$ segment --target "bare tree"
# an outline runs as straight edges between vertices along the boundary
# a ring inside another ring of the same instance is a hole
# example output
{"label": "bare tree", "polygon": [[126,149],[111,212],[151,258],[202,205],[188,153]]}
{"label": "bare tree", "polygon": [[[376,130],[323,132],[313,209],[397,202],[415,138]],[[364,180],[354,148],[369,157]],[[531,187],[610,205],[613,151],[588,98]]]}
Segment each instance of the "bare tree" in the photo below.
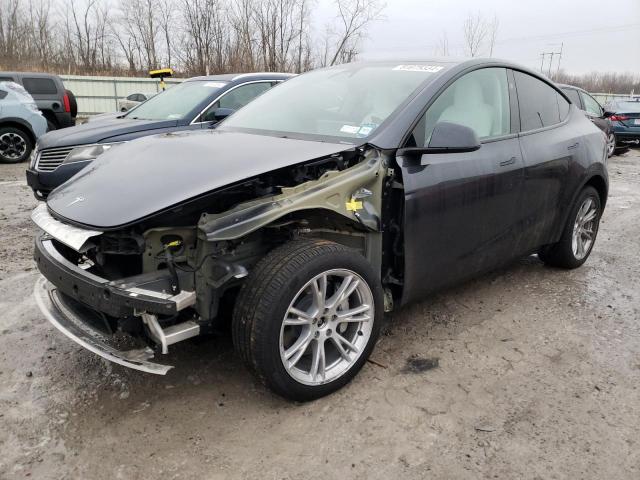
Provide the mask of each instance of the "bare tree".
{"label": "bare tree", "polygon": [[552,78],[555,82],[575,85],[591,92],[602,93],[628,94],[632,92],[640,92],[640,75],[636,74],[615,72],[592,72],[580,75],[572,75],[567,73],[563,70],[559,70]]}
{"label": "bare tree", "polygon": [[336,28],[328,31],[324,38],[313,37],[312,32],[314,0],[0,0],[0,69],[14,68],[85,74],[139,74],[149,69],[166,65],[174,67],[180,75],[266,70],[293,71],[301,72],[317,66],[351,61],[356,58],[360,45],[371,22],[380,18],[383,7],[379,0],[335,0],[337,15]]}
{"label": "bare tree", "polygon": [[435,47],[435,55],[444,57],[449,56],[449,46],[448,37],[446,31],[443,31],[442,35],[439,39]]}
{"label": "bare tree", "polygon": [[120,5],[123,14],[121,20],[125,35],[128,35],[134,45],[143,66],[149,70],[159,66],[157,53],[158,49],[157,45],[158,39],[159,9],[156,1],[152,0],[121,0]]}
{"label": "bare tree", "polygon": [[224,46],[227,42],[228,33],[225,28],[227,24],[226,19],[227,12],[218,0],[183,0],[182,6],[184,19],[185,36],[183,40],[184,44],[182,48],[183,58],[187,71],[202,74],[208,74],[213,71],[217,72],[226,71],[224,65]]}
{"label": "bare tree", "polygon": [[488,33],[488,26],[481,13],[479,12],[473,14],[470,13],[465,20],[463,28],[465,53],[471,57],[475,57],[479,55],[481,50],[482,45]]}
{"label": "bare tree", "polygon": [[351,61],[357,52],[358,41],[365,35],[366,29],[372,22],[381,18],[385,5],[376,0],[336,0],[336,5],[339,13],[338,17],[341,23],[341,29],[337,43],[337,47],[329,64],[334,65],[339,59],[343,61]]}
{"label": "bare tree", "polygon": [[0,58],[4,59],[19,58],[19,46],[21,34],[20,29],[20,20],[21,16],[19,0],[0,0]]}
{"label": "bare tree", "polygon": [[169,67],[172,65],[173,41],[174,30],[173,26],[174,26],[177,14],[175,4],[172,0],[158,0],[158,15],[159,27],[163,36],[166,59],[164,66]]}
{"label": "bare tree", "polygon": [[84,8],[80,6],[73,0],[69,0],[67,12],[71,12],[71,21],[67,18],[67,24],[69,32],[68,43],[77,63],[88,72],[95,72],[98,66],[100,54],[104,47],[104,43],[106,40],[106,26],[109,22],[109,11],[106,4],[101,4],[96,0],[89,0],[84,4]]}
{"label": "bare tree", "polygon": [[50,3],[48,0],[32,1],[29,4],[29,21],[32,27],[31,31],[32,49],[31,53],[42,60],[42,67],[47,68],[49,63],[53,58],[54,53],[53,48],[54,33],[50,18]]}
{"label": "bare tree", "polygon": [[497,35],[498,30],[499,26],[499,21],[497,15],[494,14],[492,21],[488,23],[487,29],[488,31],[489,53],[489,57],[492,57]]}

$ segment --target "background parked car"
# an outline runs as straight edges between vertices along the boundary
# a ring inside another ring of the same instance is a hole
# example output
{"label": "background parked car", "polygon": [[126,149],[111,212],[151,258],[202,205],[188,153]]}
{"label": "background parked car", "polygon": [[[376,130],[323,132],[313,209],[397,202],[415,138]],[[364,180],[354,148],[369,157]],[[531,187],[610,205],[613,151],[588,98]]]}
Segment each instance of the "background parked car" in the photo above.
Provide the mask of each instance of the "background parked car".
{"label": "background parked car", "polygon": [[151,94],[133,93],[125,98],[118,101],[118,110],[121,112],[125,112],[154,96],[156,94]]}
{"label": "background parked car", "polygon": [[26,160],[32,151],[37,139],[47,131],[47,121],[42,115],[33,99],[23,87],[13,82],[1,82],[0,87],[0,163],[16,163]]}
{"label": "background parked car", "polygon": [[32,96],[39,109],[47,120],[48,128],[50,131],[75,125],[75,119],[77,115],[77,104],[76,99],[72,92],[65,89],[62,79],[56,75],[41,73],[15,72],[0,72],[0,82],[7,81],[16,83],[24,87],[27,92]]}
{"label": "background parked car", "polygon": [[164,91],[126,113],[99,121],[87,123],[59,132],[51,132],[38,141],[37,151],[27,171],[27,180],[38,199],[44,199],[50,191],[70,178],[109,148],[140,137],[167,132],[210,128],[237,109],[245,105],[260,94],[292,76],[291,74],[275,73],[252,73],[194,77]]}
{"label": "background parked car", "polygon": [[624,145],[640,144],[640,100],[617,100],[607,104],[605,109],[607,117],[610,121],[618,143]]}
{"label": "background parked car", "polygon": [[585,114],[607,137],[607,151],[609,158],[614,154],[622,153],[627,147],[623,145],[617,145],[616,138],[612,125],[605,113],[605,109],[600,105],[598,101],[587,92],[579,87],[568,85],[559,85],[562,90],[578,108],[582,110]]}

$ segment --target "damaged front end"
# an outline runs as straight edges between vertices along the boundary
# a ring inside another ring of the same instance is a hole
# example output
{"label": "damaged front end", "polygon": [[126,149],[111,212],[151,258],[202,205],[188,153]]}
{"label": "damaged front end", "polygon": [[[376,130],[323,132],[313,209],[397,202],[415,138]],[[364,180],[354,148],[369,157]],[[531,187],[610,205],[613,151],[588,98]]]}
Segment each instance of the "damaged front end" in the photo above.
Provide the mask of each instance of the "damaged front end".
{"label": "damaged front end", "polygon": [[382,206],[385,187],[390,181],[388,166],[383,153],[371,146],[363,146],[266,173],[219,189],[124,227],[115,229],[83,228],[55,218],[43,204],[33,211],[32,218],[42,231],[36,240],[35,259],[44,278],[37,283],[35,292],[38,304],[51,323],[73,340],[94,353],[125,366],[151,373],[164,374],[172,367],[151,361],[157,352],[167,354],[170,345],[201,334],[219,330],[229,317],[239,288],[261,258],[275,247],[300,236],[327,238],[349,246],[361,252],[379,273],[383,270],[382,247]]}

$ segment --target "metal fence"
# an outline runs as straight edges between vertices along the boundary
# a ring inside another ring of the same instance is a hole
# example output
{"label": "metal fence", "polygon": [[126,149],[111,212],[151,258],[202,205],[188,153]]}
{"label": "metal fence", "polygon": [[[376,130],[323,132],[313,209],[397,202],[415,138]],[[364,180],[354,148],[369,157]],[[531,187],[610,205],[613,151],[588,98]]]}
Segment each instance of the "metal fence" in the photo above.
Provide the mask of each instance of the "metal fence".
{"label": "metal fence", "polygon": [[600,93],[592,93],[592,95],[601,105],[605,105],[610,102],[614,100],[635,100],[640,98],[640,95],[632,93],[628,94],[622,94]]}
{"label": "metal fence", "polygon": [[[78,115],[82,117],[107,112],[114,112],[118,110],[118,100],[122,99],[133,93],[153,94],[160,91],[159,79],[124,77],[107,77],[91,76],[61,75],[66,88],[72,91],[76,97],[78,104]],[[180,83],[183,79],[175,78],[165,79],[168,88],[174,84]]]}

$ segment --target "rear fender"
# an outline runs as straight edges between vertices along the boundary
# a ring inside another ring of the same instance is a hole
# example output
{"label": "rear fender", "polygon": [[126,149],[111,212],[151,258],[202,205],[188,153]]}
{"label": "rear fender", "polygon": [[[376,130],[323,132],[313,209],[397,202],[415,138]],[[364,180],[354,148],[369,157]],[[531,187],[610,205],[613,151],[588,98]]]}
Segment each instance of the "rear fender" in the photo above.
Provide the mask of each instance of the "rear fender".
{"label": "rear fender", "polygon": [[11,127],[18,128],[26,132],[30,139],[33,145],[35,145],[36,139],[31,127],[29,123],[22,119],[18,117],[8,117],[0,119],[0,127]]}
{"label": "rear fender", "polygon": [[581,181],[570,197],[570,201],[562,207],[563,214],[558,219],[553,231],[554,233],[552,243],[558,241],[562,235],[572,206],[574,205],[580,192],[589,184],[593,184],[601,197],[602,212],[607,204],[608,190],[608,176],[606,168],[603,164],[598,163],[593,165],[589,168]]}

